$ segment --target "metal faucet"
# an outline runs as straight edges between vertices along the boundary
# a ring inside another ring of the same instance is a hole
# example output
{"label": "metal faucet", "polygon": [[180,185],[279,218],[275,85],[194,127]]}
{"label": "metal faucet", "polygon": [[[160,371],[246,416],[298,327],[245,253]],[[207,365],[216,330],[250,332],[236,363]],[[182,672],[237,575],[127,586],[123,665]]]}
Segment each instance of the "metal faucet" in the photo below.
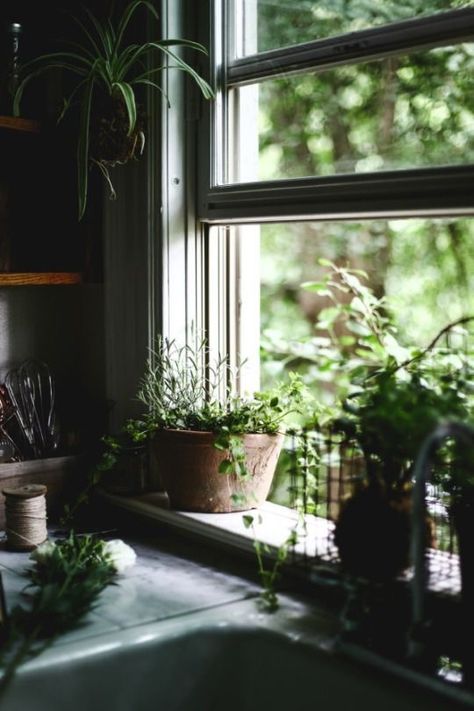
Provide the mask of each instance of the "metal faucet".
{"label": "metal faucet", "polygon": [[412,527],[412,559],[414,567],[414,572],[412,582],[412,636],[409,647],[409,654],[412,659],[421,659],[425,650],[425,644],[423,632],[429,622],[425,617],[426,592],[429,576],[426,554],[426,505],[425,501],[426,487],[430,477],[434,455],[442,442],[447,438],[454,438],[474,447],[474,427],[458,422],[448,422],[441,424],[426,438],[419,451],[414,468],[413,516]]}

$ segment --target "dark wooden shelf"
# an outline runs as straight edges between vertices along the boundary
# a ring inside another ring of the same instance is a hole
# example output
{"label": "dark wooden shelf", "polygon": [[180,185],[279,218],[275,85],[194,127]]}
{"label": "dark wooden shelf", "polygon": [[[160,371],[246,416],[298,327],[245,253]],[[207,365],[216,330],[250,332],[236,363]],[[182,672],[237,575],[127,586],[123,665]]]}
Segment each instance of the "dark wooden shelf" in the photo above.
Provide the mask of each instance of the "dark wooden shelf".
{"label": "dark wooden shelf", "polygon": [[40,286],[57,285],[76,285],[82,283],[82,274],[77,272],[26,272],[22,273],[0,273],[0,287],[5,286],[13,286],[36,285]]}
{"label": "dark wooden shelf", "polygon": [[4,116],[0,115],[0,128],[3,129],[32,133],[40,133],[40,124],[37,120],[8,116]]}

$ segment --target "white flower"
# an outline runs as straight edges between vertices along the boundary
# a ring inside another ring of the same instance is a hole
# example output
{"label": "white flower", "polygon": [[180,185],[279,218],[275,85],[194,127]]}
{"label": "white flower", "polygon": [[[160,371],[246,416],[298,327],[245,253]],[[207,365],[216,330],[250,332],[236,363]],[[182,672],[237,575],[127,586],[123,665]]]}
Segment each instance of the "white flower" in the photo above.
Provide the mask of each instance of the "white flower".
{"label": "white flower", "polygon": [[121,573],[127,568],[135,563],[137,557],[135,551],[128,545],[118,538],[104,543],[103,554],[113,566],[117,573]]}
{"label": "white flower", "polygon": [[48,539],[41,544],[31,553],[30,558],[40,564],[46,564],[56,548],[56,544]]}

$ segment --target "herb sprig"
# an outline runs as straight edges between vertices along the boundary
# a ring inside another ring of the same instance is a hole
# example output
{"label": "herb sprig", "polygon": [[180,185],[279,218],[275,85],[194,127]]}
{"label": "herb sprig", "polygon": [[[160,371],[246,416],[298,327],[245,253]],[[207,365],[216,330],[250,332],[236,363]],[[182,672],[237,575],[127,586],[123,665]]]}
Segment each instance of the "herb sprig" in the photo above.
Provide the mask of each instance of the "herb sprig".
{"label": "herb sprig", "polygon": [[72,531],[67,539],[54,543],[44,543],[32,555],[35,564],[26,573],[29,583],[26,589],[30,591],[29,606],[25,607],[19,604],[13,608],[8,619],[5,638],[0,655],[0,668],[4,671],[0,683],[0,695],[4,692],[20,664],[38,654],[51,645],[58,635],[83,623],[84,616],[95,607],[102,590],[113,581],[117,571],[113,558],[108,554],[106,542],[89,535],[78,536]]}

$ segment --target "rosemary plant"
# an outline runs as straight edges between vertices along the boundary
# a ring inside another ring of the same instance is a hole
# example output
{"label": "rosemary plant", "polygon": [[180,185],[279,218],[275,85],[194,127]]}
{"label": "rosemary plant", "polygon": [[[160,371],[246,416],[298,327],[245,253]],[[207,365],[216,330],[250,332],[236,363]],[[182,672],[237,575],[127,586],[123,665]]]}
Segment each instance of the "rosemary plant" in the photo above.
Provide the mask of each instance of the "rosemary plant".
{"label": "rosemary plant", "polygon": [[260,433],[278,433],[284,419],[302,405],[305,396],[300,378],[291,372],[287,383],[277,385],[273,390],[255,393],[252,397],[242,397],[232,394],[239,375],[239,368],[233,369],[229,364],[227,358],[219,355],[212,359],[206,340],[202,340],[195,348],[189,345],[179,346],[175,341],[159,337],[153,350],[140,386],[138,397],[146,406],[149,414],[143,428],[154,429],[172,429],[206,431],[231,434]]}

